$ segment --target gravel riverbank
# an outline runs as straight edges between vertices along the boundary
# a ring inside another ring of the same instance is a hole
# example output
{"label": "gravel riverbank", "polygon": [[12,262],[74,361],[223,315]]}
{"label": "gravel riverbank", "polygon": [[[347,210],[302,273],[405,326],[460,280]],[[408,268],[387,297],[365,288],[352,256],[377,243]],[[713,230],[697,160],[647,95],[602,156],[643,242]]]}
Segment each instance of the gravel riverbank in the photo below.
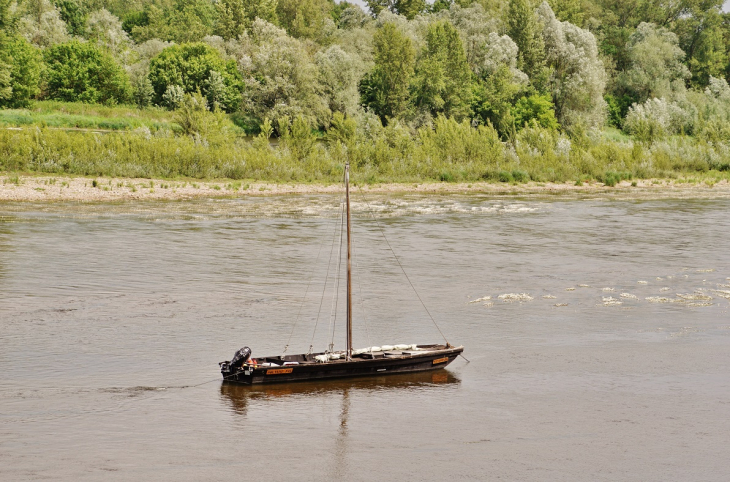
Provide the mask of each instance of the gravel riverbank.
{"label": "gravel riverbank", "polygon": [[[89,178],[81,177],[7,174],[0,174],[0,201],[66,201],[99,202],[135,200],[175,200],[210,197],[235,197],[292,194],[320,194],[341,192],[340,184],[306,184],[233,181],[163,180],[115,178]],[[730,197],[730,183],[724,180],[713,184],[703,183],[681,183],[671,180],[641,180],[634,183],[624,181],[612,188],[599,183],[593,183],[577,186],[573,183],[537,183],[533,182],[522,184],[494,183],[405,183],[364,185],[362,189],[371,193],[456,194],[530,195],[572,194],[618,197],[655,198],[695,197],[708,198]]]}

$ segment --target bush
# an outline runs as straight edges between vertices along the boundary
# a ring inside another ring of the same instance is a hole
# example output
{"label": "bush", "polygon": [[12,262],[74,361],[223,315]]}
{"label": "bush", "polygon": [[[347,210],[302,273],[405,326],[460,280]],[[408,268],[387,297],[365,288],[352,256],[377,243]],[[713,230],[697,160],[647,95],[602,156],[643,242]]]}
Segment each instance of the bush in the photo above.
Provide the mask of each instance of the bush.
{"label": "bush", "polygon": [[25,107],[29,104],[29,100],[34,97],[40,92],[39,85],[42,68],[42,57],[39,50],[22,37],[8,37],[0,30],[0,65],[5,63],[7,71],[7,78],[6,82],[9,89],[6,96],[0,96],[0,107],[10,107],[14,108]]}
{"label": "bush", "polygon": [[630,180],[634,177],[630,173],[626,172],[616,172],[610,171],[605,173],[601,176],[599,180],[609,187],[613,187],[617,184],[624,180]]}
{"label": "bush", "polygon": [[673,135],[682,132],[686,122],[686,112],[675,102],[671,102],[664,99],[652,98],[641,104],[635,104],[631,106],[624,122],[624,126],[627,132],[634,135],[639,140],[649,142],[662,139],[668,135]]}
{"label": "bush", "polygon": [[515,181],[512,175],[509,171],[505,171],[503,170],[498,172],[498,179],[500,182],[504,182],[506,183]]}
{"label": "bush", "polygon": [[514,105],[511,110],[512,115],[514,118],[516,128],[518,131],[527,125],[529,122],[534,120],[539,126],[549,129],[557,130],[559,126],[555,115],[554,106],[548,94],[534,94],[528,97],[523,96]]}
{"label": "bush", "polygon": [[219,103],[226,111],[231,112],[236,110],[240,104],[242,85],[241,77],[233,60],[224,60],[218,50],[204,43],[194,43],[169,46],[150,61],[149,78],[155,92],[155,103],[164,104],[164,95],[170,85],[181,86],[184,93],[191,94],[199,91],[205,97]]}
{"label": "bush", "polygon": [[88,103],[100,103],[109,104],[124,103],[131,99],[132,89],[128,78],[123,68],[118,65],[111,56],[92,43],[83,43],[75,40],[70,42],[53,46],[47,49],[44,54],[44,59],[46,64],[45,79],[47,87],[46,96],[51,99],[67,101],[78,101]]}
{"label": "bush", "polygon": [[527,172],[520,170],[513,170],[511,174],[515,182],[524,183],[529,182],[530,180],[530,176]]}

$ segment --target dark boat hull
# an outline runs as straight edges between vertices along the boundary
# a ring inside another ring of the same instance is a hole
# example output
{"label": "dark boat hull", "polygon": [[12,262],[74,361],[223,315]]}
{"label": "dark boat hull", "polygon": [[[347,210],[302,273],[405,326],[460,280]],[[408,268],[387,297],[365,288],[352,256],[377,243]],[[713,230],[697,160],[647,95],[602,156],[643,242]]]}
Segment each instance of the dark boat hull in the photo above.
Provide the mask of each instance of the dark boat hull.
{"label": "dark boat hull", "polygon": [[439,370],[449,365],[458,356],[463,352],[463,347],[450,347],[417,354],[369,359],[354,359],[350,361],[338,360],[325,363],[305,363],[294,365],[260,367],[248,365],[233,370],[227,369],[226,365],[222,363],[222,373],[224,381],[247,384],[287,383],[301,381],[385,375],[395,373],[421,372],[431,370]]}

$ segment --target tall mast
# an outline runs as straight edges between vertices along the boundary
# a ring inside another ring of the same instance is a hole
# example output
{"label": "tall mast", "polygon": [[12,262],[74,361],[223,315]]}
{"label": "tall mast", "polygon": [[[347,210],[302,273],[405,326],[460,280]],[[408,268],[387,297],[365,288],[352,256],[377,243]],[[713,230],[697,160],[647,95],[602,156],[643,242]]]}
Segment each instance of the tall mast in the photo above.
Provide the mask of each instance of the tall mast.
{"label": "tall mast", "polygon": [[346,207],[347,219],[347,348],[346,359],[350,362],[352,355],[352,296],[351,273],[351,226],[350,211],[349,188],[349,162],[347,162],[345,168]]}

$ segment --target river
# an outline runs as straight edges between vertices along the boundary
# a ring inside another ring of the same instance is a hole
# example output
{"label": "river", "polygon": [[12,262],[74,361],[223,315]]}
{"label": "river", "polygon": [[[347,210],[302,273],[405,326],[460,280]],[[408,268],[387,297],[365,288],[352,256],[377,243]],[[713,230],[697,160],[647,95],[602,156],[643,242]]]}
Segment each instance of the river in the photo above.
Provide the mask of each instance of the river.
{"label": "river", "polygon": [[618,199],[553,197],[389,196],[355,202],[355,346],[441,342],[441,335],[413,293],[381,235],[381,227],[420,296],[449,343],[465,346],[465,354],[445,370],[423,374],[252,388],[221,384],[218,364],[246,344],[256,356],[280,354],[291,337],[289,353],[344,345],[342,303],[332,303],[333,283],[324,285],[328,265],[331,280],[338,261],[331,254],[338,217],[336,196],[288,196],[168,202],[87,203],[0,203],[0,480],[449,480],[553,480],[722,481],[730,476],[730,199]]}

